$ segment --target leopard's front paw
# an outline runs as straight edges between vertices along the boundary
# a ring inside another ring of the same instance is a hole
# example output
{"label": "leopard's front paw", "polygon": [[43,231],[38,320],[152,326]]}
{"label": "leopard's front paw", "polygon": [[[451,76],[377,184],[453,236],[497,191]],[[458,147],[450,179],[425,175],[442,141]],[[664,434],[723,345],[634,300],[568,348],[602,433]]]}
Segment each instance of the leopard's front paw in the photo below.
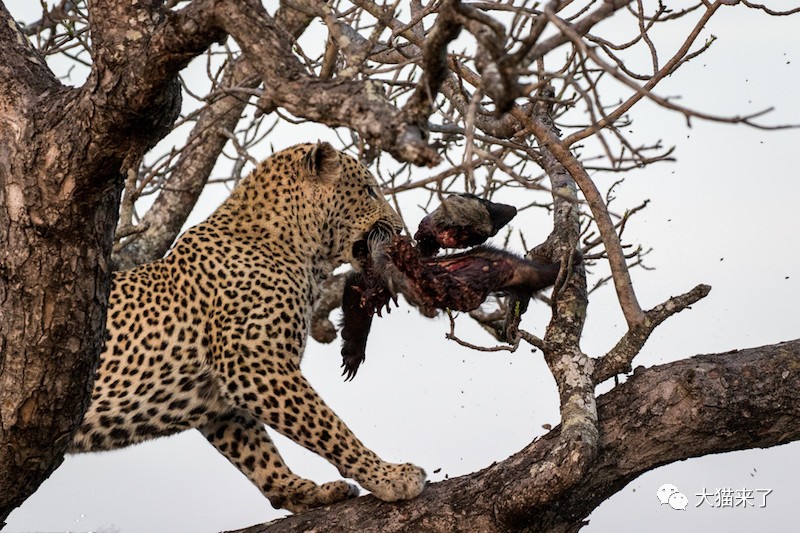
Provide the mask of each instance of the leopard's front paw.
{"label": "leopard's front paw", "polygon": [[370,480],[365,480],[362,485],[380,499],[389,502],[412,499],[418,496],[425,486],[426,474],[424,470],[410,463],[403,464],[385,464],[378,475],[370,476]]}

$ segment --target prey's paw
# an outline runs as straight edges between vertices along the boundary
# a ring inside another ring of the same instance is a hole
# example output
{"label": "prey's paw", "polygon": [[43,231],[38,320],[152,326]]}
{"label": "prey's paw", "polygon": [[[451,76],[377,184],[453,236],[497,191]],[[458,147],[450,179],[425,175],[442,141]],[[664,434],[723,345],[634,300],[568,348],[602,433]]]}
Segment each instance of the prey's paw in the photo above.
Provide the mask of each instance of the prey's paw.
{"label": "prey's paw", "polygon": [[380,471],[361,484],[380,499],[389,502],[412,499],[418,496],[425,486],[426,474],[424,470],[410,463],[403,464],[386,464]]}
{"label": "prey's paw", "polygon": [[359,492],[358,487],[343,480],[329,482],[319,485],[309,480],[302,480],[302,482],[293,485],[287,493],[286,498],[279,502],[272,502],[275,507],[282,507],[296,514],[304,512],[314,508],[329,505],[358,496]]}

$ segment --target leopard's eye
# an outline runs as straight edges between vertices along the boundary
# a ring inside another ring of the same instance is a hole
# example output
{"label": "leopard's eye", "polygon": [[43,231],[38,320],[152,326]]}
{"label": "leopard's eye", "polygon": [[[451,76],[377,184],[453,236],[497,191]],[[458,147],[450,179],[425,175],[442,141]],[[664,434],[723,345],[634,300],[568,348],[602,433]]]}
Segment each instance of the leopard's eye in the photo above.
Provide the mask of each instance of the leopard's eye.
{"label": "leopard's eye", "polygon": [[365,190],[366,188],[368,195],[375,199],[379,198],[378,197],[378,194],[374,187],[370,185],[365,185]]}

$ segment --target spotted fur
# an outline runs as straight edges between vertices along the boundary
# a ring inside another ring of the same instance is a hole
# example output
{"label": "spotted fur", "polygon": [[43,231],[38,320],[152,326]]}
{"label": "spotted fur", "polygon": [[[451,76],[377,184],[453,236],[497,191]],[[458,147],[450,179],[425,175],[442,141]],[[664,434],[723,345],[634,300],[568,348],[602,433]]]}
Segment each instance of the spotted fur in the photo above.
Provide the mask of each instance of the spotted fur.
{"label": "spotted fur", "polygon": [[352,250],[377,225],[397,232],[401,221],[379,192],[374,177],[358,161],[323,143],[298,145],[278,153],[262,163],[206,221],[185,232],[165,259],[115,274],[109,304],[106,341],[90,406],[72,445],[71,452],[109,450],[195,427],[257,486],[274,506],[298,512],[355,496],[359,490],[343,480],[318,485],[289,471],[265,430],[266,424],[334,464],[343,477],[352,478],[385,501],[415,498],[423,489],[425,473],[413,464],[389,464],[365,447],[319,396],[299,371],[318,283],[344,261],[358,264]]}

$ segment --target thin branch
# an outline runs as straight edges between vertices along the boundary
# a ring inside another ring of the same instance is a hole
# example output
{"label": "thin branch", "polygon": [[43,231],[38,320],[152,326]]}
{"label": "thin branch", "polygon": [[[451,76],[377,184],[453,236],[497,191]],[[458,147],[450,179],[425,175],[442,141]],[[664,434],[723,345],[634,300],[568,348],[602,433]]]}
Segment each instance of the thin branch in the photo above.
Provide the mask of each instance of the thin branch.
{"label": "thin branch", "polygon": [[403,112],[410,123],[415,124],[426,125],[429,117],[433,110],[433,104],[440,87],[448,74],[447,61],[447,45],[460,34],[462,26],[457,20],[456,11],[459,0],[445,0],[440,7],[436,21],[425,42],[422,56],[423,74],[416,89],[403,108]]}
{"label": "thin branch", "polygon": [[[480,352],[492,352],[507,351],[513,353],[518,349],[520,341],[522,337],[518,336],[511,343],[503,345],[488,346],[480,346],[463,340],[458,337],[455,332],[455,317],[452,312],[448,311],[448,315],[450,326],[450,331],[445,335],[446,339],[451,340],[463,347]],[[469,316],[473,316],[471,312]]]}
{"label": "thin branch", "polygon": [[596,360],[593,378],[595,383],[598,384],[619,374],[630,372],[633,359],[640,351],[654,329],[669,317],[686,309],[709,294],[711,287],[707,285],[699,285],[690,291],[679,296],[673,297],[661,304],[647,311],[645,320],[631,328],[606,355]]}
{"label": "thin branch", "polygon": [[786,16],[798,13],[800,13],[800,7],[799,7],[785,11],[780,11],[774,10],[763,5],[750,2],[746,0],[741,0],[741,3],[750,8],[761,10],[770,15],[775,16]]}
{"label": "thin branch", "polygon": [[742,123],[758,129],[771,130],[798,127],[791,124],[769,126],[756,123],[752,120],[772,111],[772,107],[744,116],[726,117],[705,113],[674,104],[667,99],[653,94],[652,90],[658,83],[672,73],[686,61],[708,48],[713,40],[707,41],[700,50],[689,55],[689,50],[712,16],[720,6],[720,2],[714,2],[702,15],[687,38],[673,57],[642,86],[640,86],[624,75],[619,74],[618,69],[604,61],[582,40],[581,36],[550,11],[547,16],[558,26],[560,30],[572,40],[573,44],[587,55],[605,71],[636,92],[615,110],[583,130],[573,133],[564,139],[564,145],[570,146],[612,124],[643,98],[649,98],[662,107],[682,113],[686,118],[695,117],[705,120],[726,123]]}
{"label": "thin branch", "polygon": [[380,95],[379,83],[372,81],[340,80],[325,80],[310,75],[292,53],[292,44],[282,30],[268,14],[258,0],[222,0],[216,4],[215,13],[221,25],[233,36],[265,83],[264,99],[291,112],[295,116],[336,127],[344,125],[355,130],[370,143],[389,152],[398,159],[421,165],[435,165],[440,159],[438,152],[426,142],[427,132],[421,125],[409,123],[402,112]]}
{"label": "thin branch", "polygon": [[541,117],[528,117],[514,109],[515,116],[536,136],[544,149],[549,150],[559,163],[565,167],[580,188],[593,214],[607,251],[618,298],[629,328],[644,321],[644,314],[637,300],[626,264],[624,253],[607,208],[599,191],[581,164],[565,145],[565,141],[561,141],[544,122]]}

